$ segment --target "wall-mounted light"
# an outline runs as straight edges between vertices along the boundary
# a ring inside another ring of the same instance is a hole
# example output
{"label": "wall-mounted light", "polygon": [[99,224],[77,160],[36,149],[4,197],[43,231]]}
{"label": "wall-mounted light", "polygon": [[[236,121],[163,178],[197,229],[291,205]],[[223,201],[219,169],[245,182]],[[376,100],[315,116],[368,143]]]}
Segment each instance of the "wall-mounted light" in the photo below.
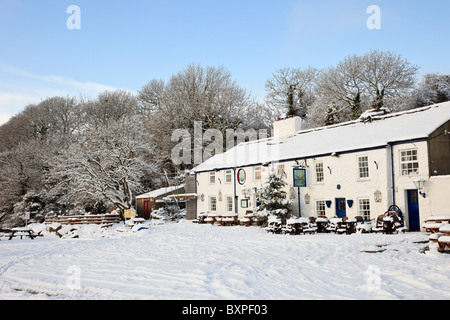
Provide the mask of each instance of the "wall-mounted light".
{"label": "wall-mounted light", "polygon": [[413,182],[415,186],[418,190],[420,195],[424,198],[426,198],[426,194],[423,191],[425,184],[426,180],[422,178],[416,178],[418,179],[414,179]]}

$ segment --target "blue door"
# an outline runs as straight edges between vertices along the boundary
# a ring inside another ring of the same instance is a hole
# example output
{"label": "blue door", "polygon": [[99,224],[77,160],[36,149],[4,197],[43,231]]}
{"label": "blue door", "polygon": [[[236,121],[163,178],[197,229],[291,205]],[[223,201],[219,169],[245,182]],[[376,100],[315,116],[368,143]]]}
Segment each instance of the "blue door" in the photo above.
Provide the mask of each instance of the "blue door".
{"label": "blue door", "polygon": [[345,217],[346,215],[346,199],[344,198],[337,198],[335,199],[336,205],[336,216],[340,218]]}
{"label": "blue door", "polygon": [[419,208],[418,195],[418,191],[416,190],[407,190],[408,211],[409,225],[409,230],[412,231],[420,231],[420,223]]}

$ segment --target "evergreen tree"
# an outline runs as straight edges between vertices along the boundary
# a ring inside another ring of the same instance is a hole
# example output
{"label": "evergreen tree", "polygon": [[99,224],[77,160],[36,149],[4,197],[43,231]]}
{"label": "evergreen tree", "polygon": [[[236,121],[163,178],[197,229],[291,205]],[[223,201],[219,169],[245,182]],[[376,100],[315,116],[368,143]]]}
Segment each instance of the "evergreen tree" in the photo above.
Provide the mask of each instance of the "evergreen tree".
{"label": "evergreen tree", "polygon": [[352,120],[355,120],[357,119],[362,115],[361,96],[359,91],[353,100],[353,101],[351,105]]}
{"label": "evergreen tree", "polygon": [[339,123],[339,120],[338,120],[336,115],[338,111],[336,105],[332,104],[328,107],[328,108],[325,115],[324,121],[324,125],[327,126],[333,125]]}
{"label": "evergreen tree", "polygon": [[287,184],[283,179],[282,175],[276,172],[272,171],[269,176],[267,185],[262,189],[260,198],[261,204],[257,210],[261,212],[264,211],[270,215],[274,215],[281,218],[286,218],[290,215],[291,211],[291,207],[292,201],[286,198],[286,192],[282,190]]}

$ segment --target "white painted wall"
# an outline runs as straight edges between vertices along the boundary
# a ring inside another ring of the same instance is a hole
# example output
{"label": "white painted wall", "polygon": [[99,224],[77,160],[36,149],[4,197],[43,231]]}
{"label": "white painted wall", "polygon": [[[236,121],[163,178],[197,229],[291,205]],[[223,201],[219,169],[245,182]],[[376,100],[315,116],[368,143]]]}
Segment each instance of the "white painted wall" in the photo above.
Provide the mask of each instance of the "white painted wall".
{"label": "white painted wall", "polygon": [[[316,216],[316,200],[331,201],[331,206],[326,209],[326,215],[330,218],[336,215],[335,198],[343,198],[354,201],[352,207],[346,206],[346,216],[351,217],[359,216],[359,199],[369,199],[372,219],[386,212],[389,207],[393,202],[392,196],[391,173],[391,156],[390,147],[343,154],[336,157],[329,156],[306,159],[307,171],[307,187],[300,189],[301,216]],[[415,189],[413,179],[421,177],[427,180],[425,188],[426,198],[419,197],[419,205],[421,224],[428,217],[432,215],[445,214],[450,215],[450,201],[448,196],[450,188],[450,176],[429,178],[427,142],[404,143],[393,147],[396,204],[402,209],[408,227],[407,190]],[[226,196],[233,197],[233,212],[235,211],[234,190],[236,183],[237,208],[240,218],[249,210],[256,206],[256,199],[254,191],[250,191],[249,208],[241,208],[240,200],[244,198],[243,189],[261,188],[265,182],[269,171],[278,168],[279,163],[274,163],[266,167],[262,167],[262,180],[255,180],[254,166],[242,167],[246,172],[247,179],[244,185],[237,184],[235,176],[240,168],[232,170],[233,178],[231,183],[226,183],[225,170],[215,172],[216,180],[214,184],[209,184],[209,172],[197,173],[198,207],[198,212],[210,212],[209,201],[211,196],[217,197],[217,213],[224,213],[228,211],[226,207]],[[402,176],[400,166],[401,162],[400,157],[401,150],[418,149],[419,173],[406,176]],[[293,168],[297,164],[293,161],[283,162],[286,174],[285,180],[288,184],[285,190],[288,196],[294,195],[294,202],[292,207],[294,215],[298,213],[298,205],[297,188],[293,188]],[[359,156],[368,156],[369,178],[360,179],[358,175],[358,160]],[[320,183],[316,181],[315,163],[322,162],[324,170],[324,182]],[[381,191],[381,201],[377,202],[375,198],[375,191]],[[310,202],[305,203],[305,194],[309,194]],[[222,200],[219,199],[219,193],[222,193]],[[302,159],[299,163],[306,163]],[[336,185],[341,185],[339,190]]]}

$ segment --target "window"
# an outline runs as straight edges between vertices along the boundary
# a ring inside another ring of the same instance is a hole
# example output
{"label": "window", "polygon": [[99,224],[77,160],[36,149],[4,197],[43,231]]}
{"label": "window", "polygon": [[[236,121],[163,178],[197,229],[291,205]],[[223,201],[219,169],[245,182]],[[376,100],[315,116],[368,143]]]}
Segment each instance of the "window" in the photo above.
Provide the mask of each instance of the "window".
{"label": "window", "polygon": [[211,184],[215,184],[215,172],[210,172],[209,175],[209,183]]}
{"label": "window", "polygon": [[327,213],[325,211],[326,209],[326,204],[324,200],[318,200],[320,201],[316,201],[316,212],[317,216],[323,216]]}
{"label": "window", "polygon": [[401,174],[402,176],[406,176],[412,174],[418,174],[419,172],[419,167],[417,149],[412,149],[414,150],[409,150],[401,151]]}
{"label": "window", "polygon": [[215,196],[211,196],[210,199],[210,210],[211,212],[215,212],[217,209],[217,198]]}
{"label": "window", "polygon": [[359,206],[358,211],[360,216],[362,216],[364,220],[370,220],[370,200],[368,199],[359,199]]}
{"label": "window", "polygon": [[369,178],[369,169],[368,162],[369,164],[368,157],[369,156],[360,156],[362,157],[358,157],[358,163],[359,177],[360,179]]}
{"label": "window", "polygon": [[261,166],[256,166],[258,167],[254,167],[254,180],[257,181],[261,180]]}
{"label": "window", "polygon": [[233,197],[231,196],[227,196],[226,198],[227,212],[232,212],[233,210]]}
{"label": "window", "polygon": [[285,165],[283,164],[279,164],[277,169],[277,173],[282,176],[285,176],[286,175],[285,170]]}
{"label": "window", "polygon": [[232,181],[232,170],[226,170],[225,175],[225,183],[231,183]]}
{"label": "window", "polygon": [[323,164],[322,162],[318,162],[315,164],[316,176],[316,182],[319,183],[324,182],[324,177]]}

